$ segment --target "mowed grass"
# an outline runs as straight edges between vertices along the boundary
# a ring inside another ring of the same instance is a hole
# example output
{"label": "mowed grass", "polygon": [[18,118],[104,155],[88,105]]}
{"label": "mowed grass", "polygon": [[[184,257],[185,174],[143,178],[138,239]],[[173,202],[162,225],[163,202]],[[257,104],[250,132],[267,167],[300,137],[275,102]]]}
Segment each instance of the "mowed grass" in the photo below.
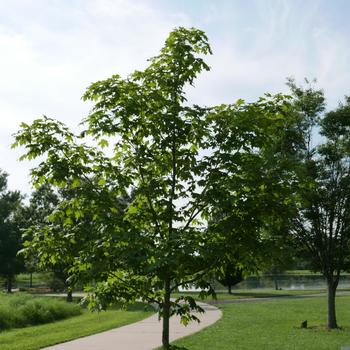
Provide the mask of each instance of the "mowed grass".
{"label": "mowed grass", "polygon": [[[258,298],[281,297],[289,297],[320,294],[326,293],[326,289],[295,290],[281,290],[269,289],[245,289],[233,290],[231,295],[230,293],[221,291],[216,294],[217,299],[216,300],[211,297],[208,297],[203,300],[204,302],[213,303],[215,304],[216,301],[241,299],[252,298]],[[171,296],[175,298],[181,295],[188,295],[193,296],[196,300],[201,300],[199,297],[199,293],[195,292],[184,292],[180,293],[175,293]],[[338,292],[350,292],[350,289],[339,289],[338,287]]]}
{"label": "mowed grass", "polygon": [[[32,282],[34,286],[38,286],[39,285],[43,286],[47,285],[52,275],[52,273],[48,272],[36,272],[32,274]],[[26,273],[23,273],[16,275],[16,280],[15,284],[20,286],[23,287],[29,287],[30,279],[30,274]]]}
{"label": "mowed grass", "polygon": [[81,315],[67,319],[43,325],[10,330],[0,332],[0,350],[36,350],[43,347],[89,335],[125,325],[131,323],[136,322],[149,316],[155,311],[149,307],[146,308],[144,304],[138,303],[130,306],[127,310],[116,308],[98,313],[94,313],[84,309]]}
{"label": "mowed grass", "polygon": [[[220,306],[223,312],[223,317],[215,324],[193,335],[173,343],[178,346],[185,347],[190,350],[251,350],[255,349],[264,350],[340,350],[341,346],[350,345],[350,296],[337,297],[337,309],[338,323],[341,329],[329,331],[325,328],[326,320],[326,297],[307,299],[283,299],[271,301],[264,300],[226,304]],[[303,320],[308,320],[308,329],[301,329],[300,325]]]}

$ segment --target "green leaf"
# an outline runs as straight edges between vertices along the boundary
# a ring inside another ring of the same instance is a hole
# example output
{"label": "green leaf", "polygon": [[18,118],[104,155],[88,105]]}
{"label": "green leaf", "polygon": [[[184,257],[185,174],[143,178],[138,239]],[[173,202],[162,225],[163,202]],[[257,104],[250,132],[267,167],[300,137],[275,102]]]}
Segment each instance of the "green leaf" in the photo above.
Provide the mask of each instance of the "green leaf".
{"label": "green leaf", "polygon": [[100,186],[102,186],[106,185],[106,180],[104,178],[100,178],[98,182],[99,187]]}
{"label": "green leaf", "polygon": [[102,139],[99,141],[99,145],[103,148],[110,146],[109,145],[108,141],[104,139]]}

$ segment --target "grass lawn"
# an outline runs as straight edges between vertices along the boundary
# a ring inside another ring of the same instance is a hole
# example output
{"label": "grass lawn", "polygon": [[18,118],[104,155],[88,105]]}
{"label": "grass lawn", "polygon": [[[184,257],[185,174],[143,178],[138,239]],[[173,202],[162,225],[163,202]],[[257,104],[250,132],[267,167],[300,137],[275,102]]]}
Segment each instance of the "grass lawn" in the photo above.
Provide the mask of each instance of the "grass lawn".
{"label": "grass lawn", "polygon": [[[285,290],[263,289],[252,289],[246,290],[242,289],[240,290],[234,290],[231,295],[226,292],[217,292],[216,297],[217,295],[217,301],[237,299],[254,298],[281,297],[311,294],[315,294],[324,293],[326,290]],[[191,295],[196,299],[200,300],[198,293],[194,292],[184,292],[182,293],[176,293],[172,294],[172,297],[177,297],[181,295]],[[215,303],[216,300],[209,297],[204,299],[204,302]]]}
{"label": "grass lawn", "polygon": [[[196,334],[175,342],[174,345],[185,347],[190,350],[251,350],[255,349],[264,350],[340,350],[341,346],[350,345],[350,296],[337,297],[337,309],[338,323],[343,329],[328,331],[324,326],[326,322],[326,298],[300,299],[283,299],[271,301],[265,301],[224,304],[220,306],[223,312],[223,318],[213,325]],[[308,320],[309,329],[301,329],[300,325],[303,320]]]}
{"label": "grass lawn", "polygon": [[[280,297],[308,295],[326,293],[326,289],[302,290],[286,290],[264,289],[241,289],[237,290],[233,290],[231,295],[226,292],[217,292],[217,301],[226,300],[236,299],[255,298]],[[181,295],[191,295],[196,299],[200,300],[197,292],[184,292],[182,293],[174,293],[171,295],[175,298]],[[203,300],[205,301],[203,302],[214,303],[216,301],[209,297]],[[342,289],[338,288],[337,292],[345,291],[349,292],[349,289]]]}
{"label": "grass lawn", "polygon": [[[37,285],[43,286],[47,285],[48,280],[51,278],[52,273],[48,272],[34,272],[32,275],[32,282],[34,286],[39,286]],[[30,279],[30,274],[28,273],[22,273],[17,275],[16,276],[16,284],[20,285],[22,287],[29,287]]]}
{"label": "grass lawn", "polygon": [[128,311],[115,308],[106,312],[94,313],[84,309],[82,314],[68,319],[38,326],[33,326],[20,329],[16,329],[0,332],[0,350],[36,350],[40,348],[73,339],[103,331],[118,327],[138,321],[149,316],[154,312],[150,308],[146,309],[144,305],[140,303],[129,307]]}
{"label": "grass lawn", "polygon": [[[316,272],[309,270],[287,270],[280,274],[283,275],[299,275],[306,276],[306,275],[321,276],[322,278],[322,274],[320,272]],[[349,273],[342,272],[342,276],[349,276]]]}

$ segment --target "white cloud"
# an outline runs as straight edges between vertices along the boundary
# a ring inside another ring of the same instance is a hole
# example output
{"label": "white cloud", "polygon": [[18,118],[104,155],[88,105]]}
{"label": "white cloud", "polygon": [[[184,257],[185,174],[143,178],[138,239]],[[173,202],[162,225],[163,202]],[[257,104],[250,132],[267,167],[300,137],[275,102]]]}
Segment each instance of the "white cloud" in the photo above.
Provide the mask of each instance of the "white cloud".
{"label": "white cloud", "polygon": [[[234,7],[232,17],[237,20],[232,22],[231,27],[228,34],[223,30],[224,34],[213,37],[212,44],[214,54],[209,61],[212,68],[212,74],[207,74],[199,79],[198,89],[189,94],[199,102],[211,104],[215,103],[232,102],[239,98],[250,100],[254,99],[266,92],[287,91],[284,83],[287,76],[294,76],[299,82],[305,77],[318,79],[320,86],[325,88],[326,95],[329,100],[329,106],[333,108],[337,99],[341,98],[346,91],[350,75],[348,64],[350,56],[350,49],[347,44],[349,32],[343,32],[342,28],[334,29],[334,22],[330,23],[329,19],[320,6],[321,2],[313,2],[264,0],[254,2],[255,6],[245,12],[242,18],[238,19],[239,6]],[[228,14],[223,14],[222,21],[226,18]]]}
{"label": "white cloud", "polygon": [[322,12],[319,1],[312,2],[273,0],[252,1],[249,5],[241,1],[189,2],[182,6],[172,2],[172,11],[153,0],[0,0],[2,11],[0,15],[0,147],[1,154],[0,167],[11,174],[9,179],[10,187],[28,191],[28,163],[16,163],[20,151],[10,151],[11,133],[15,132],[21,121],[29,122],[34,118],[44,114],[61,120],[73,127],[88,113],[89,105],[79,100],[86,87],[92,82],[117,73],[124,76],[136,69],[145,68],[147,58],[157,54],[170,30],[179,25],[190,26],[195,25],[207,32],[215,54],[207,60],[213,69],[203,74],[198,80],[195,89],[189,89],[190,101],[207,105],[234,101],[239,98],[253,99],[267,91],[276,92],[284,88],[285,77],[293,75],[299,80],[305,77],[318,77],[333,105],[346,91],[350,75],[348,68],[350,53],[347,43],[348,32],[328,21],[327,13]]}
{"label": "white cloud", "polygon": [[2,54],[0,56],[0,123],[1,133],[0,146],[1,154],[0,167],[10,173],[9,186],[28,192],[28,163],[19,163],[14,160],[19,157],[19,151],[9,150],[12,135],[18,128],[21,121],[30,122],[35,118],[44,114],[61,120],[71,126],[76,126],[89,110],[89,105],[79,100],[85,89],[91,82],[108,77],[112,74],[117,73],[125,76],[135,69],[142,69],[147,64],[146,60],[157,53],[168,33],[175,25],[186,24],[186,16],[181,18],[182,23],[174,22],[173,16],[165,16],[144,1],[113,0],[63,1],[28,1],[8,1],[7,14],[17,13],[13,22],[0,24],[0,45]]}

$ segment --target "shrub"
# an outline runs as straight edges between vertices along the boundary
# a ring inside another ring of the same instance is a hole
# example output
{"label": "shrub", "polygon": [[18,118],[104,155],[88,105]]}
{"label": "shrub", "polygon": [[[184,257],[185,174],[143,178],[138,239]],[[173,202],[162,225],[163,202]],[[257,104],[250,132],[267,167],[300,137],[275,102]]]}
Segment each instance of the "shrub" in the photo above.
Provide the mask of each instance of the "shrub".
{"label": "shrub", "polygon": [[67,303],[63,300],[46,297],[37,297],[26,294],[14,295],[8,295],[0,294],[0,330],[12,328],[16,328],[52,322],[58,320],[81,314],[82,311],[79,305],[71,303]]}

